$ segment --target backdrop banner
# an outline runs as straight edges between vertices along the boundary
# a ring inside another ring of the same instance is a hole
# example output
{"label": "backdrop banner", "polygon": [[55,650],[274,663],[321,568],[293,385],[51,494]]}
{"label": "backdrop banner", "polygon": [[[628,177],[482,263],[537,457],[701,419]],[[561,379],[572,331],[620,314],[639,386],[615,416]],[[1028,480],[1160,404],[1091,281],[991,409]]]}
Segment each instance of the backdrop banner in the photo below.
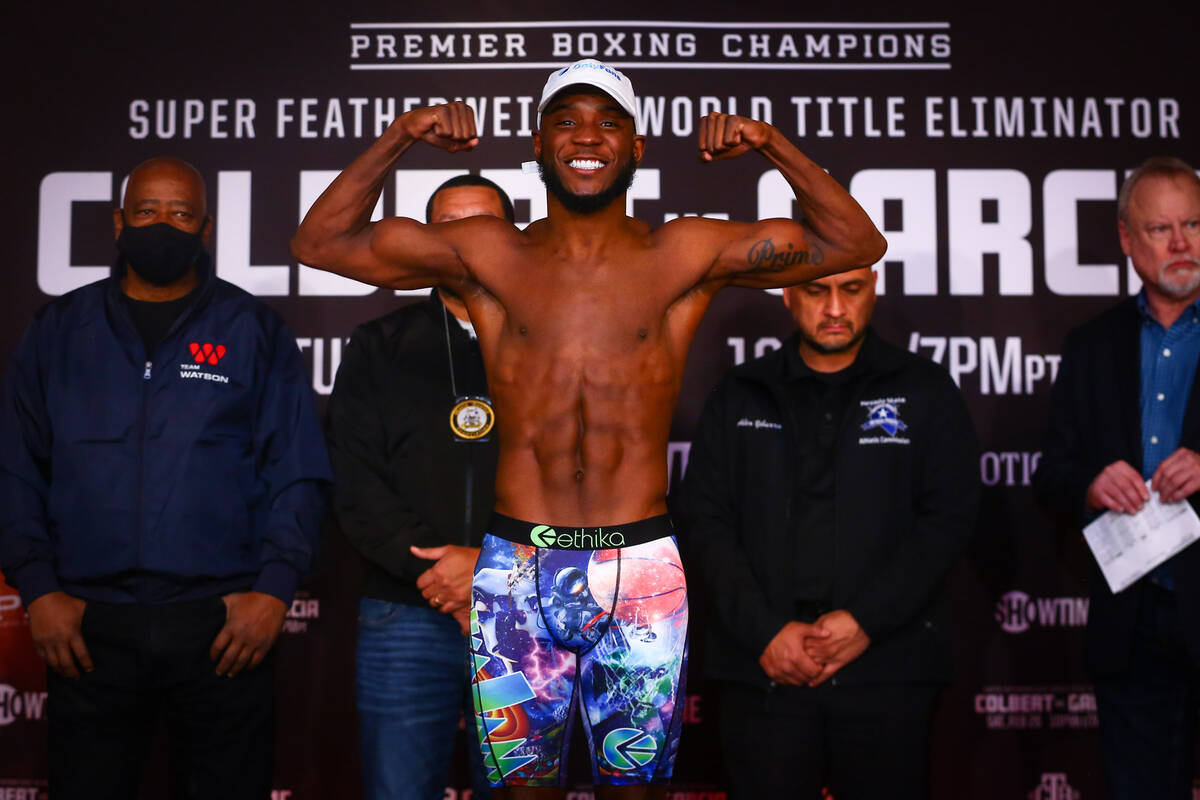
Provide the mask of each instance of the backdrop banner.
{"label": "backdrop banner", "polygon": [[[25,21],[9,21],[14,64],[4,125],[9,154],[2,202],[11,237],[0,307],[0,364],[6,364],[36,309],[51,299],[105,276],[114,255],[112,217],[130,168],[152,155],[173,154],[196,164],[208,183],[216,273],[276,307],[293,327],[322,409],[352,328],[424,293],[384,291],[293,262],[287,241],[313,200],[397,115],[415,107],[462,98],[475,109],[481,144],[471,153],[453,155],[417,144],[386,184],[375,216],[422,216],[430,190],[453,174],[470,171],[492,178],[513,196],[520,225],[545,215],[545,192],[537,176],[524,173],[542,85],[552,68],[594,56],[627,72],[637,91],[637,126],[647,137],[646,155],[629,195],[630,212],[654,226],[684,214],[746,220],[795,214],[790,188],[760,155],[703,165],[697,159],[698,120],[712,109],[769,120],[851,191],[890,241],[880,272],[876,327],[884,337],[944,365],[966,396],[980,438],[984,501],[975,544],[953,576],[957,677],[940,702],[932,754],[935,798],[1103,798],[1094,695],[1081,661],[1089,555],[1076,530],[1060,530],[1034,505],[1030,487],[1065,332],[1140,288],[1116,238],[1116,196],[1127,170],[1156,153],[1199,162],[1194,24],[1163,2],[1140,3],[1113,17],[1094,6],[958,6],[808,3],[712,4],[611,2],[594,9],[517,2],[505,7],[467,0],[454,5],[375,2],[141,9],[27,7]],[[318,565],[295,601],[278,647],[279,737],[274,800],[356,797],[361,789],[352,667],[361,564],[331,523],[325,533]],[[672,429],[669,463],[672,488],[686,469],[690,442],[706,393],[729,367],[778,348],[794,327],[777,293],[731,288],[716,298],[693,344]],[[0,584],[0,800],[45,797],[45,679],[18,595]],[[723,798],[714,712],[703,677],[704,618],[697,614],[675,799]],[[460,747],[445,798],[466,798],[465,749]],[[587,761],[574,754],[572,798],[591,798]],[[158,750],[145,796],[164,796],[165,766]]]}

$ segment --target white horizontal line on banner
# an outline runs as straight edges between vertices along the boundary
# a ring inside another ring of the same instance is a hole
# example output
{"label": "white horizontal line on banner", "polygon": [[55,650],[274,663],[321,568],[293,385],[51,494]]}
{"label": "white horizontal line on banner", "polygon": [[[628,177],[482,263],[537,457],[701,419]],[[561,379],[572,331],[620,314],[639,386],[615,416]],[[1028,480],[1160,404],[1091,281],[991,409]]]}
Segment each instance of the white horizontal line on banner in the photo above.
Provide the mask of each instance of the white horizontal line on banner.
{"label": "white horizontal line on banner", "polygon": [[877,22],[856,23],[816,22],[811,23],[801,22],[792,23],[782,22],[708,22],[595,20],[591,21],[535,21],[415,23],[351,23],[351,29],[405,29],[530,28],[615,27],[733,29],[744,30],[751,29],[909,29],[950,28],[950,22],[899,22],[895,23]]}
{"label": "white horizontal line on banner", "polygon": [[[812,64],[776,63],[675,62],[609,62],[609,66],[620,69],[688,69],[805,70],[948,70],[952,66],[948,63],[889,64],[881,63]],[[531,62],[525,63],[453,63],[391,64],[387,63],[365,64],[350,64],[350,70],[453,70],[476,69],[555,69],[562,66],[562,62]]]}

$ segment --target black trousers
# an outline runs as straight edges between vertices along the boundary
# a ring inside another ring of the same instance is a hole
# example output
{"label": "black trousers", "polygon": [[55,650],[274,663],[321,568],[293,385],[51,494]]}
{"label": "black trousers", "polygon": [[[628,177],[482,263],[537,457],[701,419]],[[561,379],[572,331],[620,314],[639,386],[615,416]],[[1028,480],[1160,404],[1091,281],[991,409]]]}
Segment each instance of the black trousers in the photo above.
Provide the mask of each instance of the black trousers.
{"label": "black trousers", "polygon": [[1191,800],[1193,792],[1197,722],[1200,709],[1200,670],[1187,652],[1174,594],[1149,583],[1142,594],[1129,666],[1124,674],[1096,679],[1095,686],[1099,715],[1101,745],[1108,787],[1113,800]]}
{"label": "black trousers", "polygon": [[926,684],[837,686],[827,683],[817,687],[781,687],[771,693],[744,685],[722,684],[720,688],[720,733],[723,759],[730,800],[748,800],[769,797],[819,800],[826,785],[839,800],[922,799],[929,796],[929,747],[933,716],[940,687]]}
{"label": "black trousers", "polygon": [[218,677],[208,650],[225,621],[225,606],[218,597],[194,602],[152,606],[87,603],[81,631],[96,668],[77,679],[64,678],[48,670],[49,791],[54,800],[72,800],[76,798],[130,800],[137,797],[151,739],[162,719],[167,730],[169,769],[175,796],[185,798],[269,798],[274,745],[272,666],[270,660],[233,678]]}

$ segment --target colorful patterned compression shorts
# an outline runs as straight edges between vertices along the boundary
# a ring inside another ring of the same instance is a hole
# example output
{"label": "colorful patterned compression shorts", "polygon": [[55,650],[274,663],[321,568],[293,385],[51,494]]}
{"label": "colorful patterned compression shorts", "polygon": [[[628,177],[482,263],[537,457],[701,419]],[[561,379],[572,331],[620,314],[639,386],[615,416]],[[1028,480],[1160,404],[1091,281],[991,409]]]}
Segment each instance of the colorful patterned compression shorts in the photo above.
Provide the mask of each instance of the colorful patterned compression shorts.
{"label": "colorful patterned compression shorts", "polygon": [[592,753],[594,780],[597,785],[659,784],[670,779],[683,715],[688,609],[684,575],[670,521],[665,515],[621,526],[585,529],[533,524],[494,514],[474,573],[471,631],[475,717],[483,757],[492,786],[564,786],[569,735],[579,709]]}

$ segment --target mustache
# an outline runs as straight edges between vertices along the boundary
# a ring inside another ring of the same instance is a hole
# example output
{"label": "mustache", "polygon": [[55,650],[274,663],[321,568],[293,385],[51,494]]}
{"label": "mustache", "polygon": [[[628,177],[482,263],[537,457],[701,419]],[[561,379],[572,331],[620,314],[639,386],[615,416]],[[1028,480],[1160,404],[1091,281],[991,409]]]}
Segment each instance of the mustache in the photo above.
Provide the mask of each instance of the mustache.
{"label": "mustache", "polygon": [[[1170,297],[1181,299],[1188,296],[1200,286],[1200,258],[1189,254],[1182,254],[1163,261],[1159,267],[1156,282],[1160,290]],[[1181,261],[1188,262],[1192,268],[1180,271],[1169,272],[1169,267]]]}
{"label": "mustache", "polygon": [[1189,254],[1184,254],[1179,256],[1173,257],[1162,262],[1159,267],[1160,274],[1165,272],[1170,266],[1181,261],[1186,261],[1192,264],[1193,267],[1200,268],[1200,257]]}

